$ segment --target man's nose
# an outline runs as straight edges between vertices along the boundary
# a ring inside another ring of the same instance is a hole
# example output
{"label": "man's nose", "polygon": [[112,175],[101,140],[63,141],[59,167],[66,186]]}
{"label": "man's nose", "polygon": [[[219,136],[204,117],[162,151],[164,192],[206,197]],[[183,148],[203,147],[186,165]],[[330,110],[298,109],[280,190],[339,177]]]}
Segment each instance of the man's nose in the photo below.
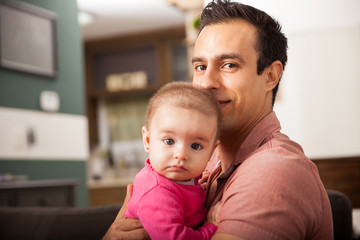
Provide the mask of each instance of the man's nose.
{"label": "man's nose", "polygon": [[220,88],[221,84],[221,76],[217,68],[212,66],[208,66],[200,81],[200,87],[207,90],[217,90]]}

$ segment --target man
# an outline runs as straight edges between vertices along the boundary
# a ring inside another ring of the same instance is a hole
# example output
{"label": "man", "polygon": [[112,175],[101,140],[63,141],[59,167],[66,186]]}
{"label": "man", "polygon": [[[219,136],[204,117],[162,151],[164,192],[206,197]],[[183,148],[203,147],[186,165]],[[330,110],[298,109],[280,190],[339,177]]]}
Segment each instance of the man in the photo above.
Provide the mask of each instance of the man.
{"label": "man", "polygon": [[[208,165],[207,169],[210,173],[206,186],[208,198],[206,205],[210,210],[216,205],[218,209],[218,230],[211,239],[333,239],[331,208],[326,193],[315,166],[304,154],[302,148],[279,131],[281,127],[272,109],[281,76],[287,60],[287,40],[281,31],[280,25],[265,13],[249,6],[224,0],[208,3],[201,15],[201,31],[195,44],[193,57],[194,75],[193,83],[198,85],[214,94],[221,106],[222,126],[219,145]],[[117,233],[122,237],[132,233],[122,227],[129,228],[130,222],[126,223],[120,216],[110,229],[106,237],[115,236],[116,228],[122,228]],[[145,236],[140,224],[135,221],[136,226],[131,226],[130,230],[134,229]]]}

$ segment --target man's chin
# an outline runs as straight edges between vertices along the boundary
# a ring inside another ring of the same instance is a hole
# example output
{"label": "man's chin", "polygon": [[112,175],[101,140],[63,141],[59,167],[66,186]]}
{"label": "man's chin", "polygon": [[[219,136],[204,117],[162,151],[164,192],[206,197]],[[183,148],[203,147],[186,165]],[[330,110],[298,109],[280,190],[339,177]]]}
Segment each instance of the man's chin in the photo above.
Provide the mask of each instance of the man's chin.
{"label": "man's chin", "polygon": [[221,131],[227,131],[231,130],[231,125],[232,125],[230,121],[228,119],[222,118],[221,124],[220,125]]}

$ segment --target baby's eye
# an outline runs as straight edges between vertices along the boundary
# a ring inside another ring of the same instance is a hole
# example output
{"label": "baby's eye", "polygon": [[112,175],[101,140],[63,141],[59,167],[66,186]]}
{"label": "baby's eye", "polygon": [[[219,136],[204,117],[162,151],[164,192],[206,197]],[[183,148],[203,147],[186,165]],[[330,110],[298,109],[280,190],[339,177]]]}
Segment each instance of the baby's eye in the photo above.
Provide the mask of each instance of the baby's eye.
{"label": "baby's eye", "polygon": [[197,143],[193,143],[192,145],[191,143],[191,148],[195,150],[199,150],[203,148],[202,147],[201,145]]}
{"label": "baby's eye", "polygon": [[173,145],[174,144],[174,140],[170,138],[167,138],[162,141],[167,145]]}

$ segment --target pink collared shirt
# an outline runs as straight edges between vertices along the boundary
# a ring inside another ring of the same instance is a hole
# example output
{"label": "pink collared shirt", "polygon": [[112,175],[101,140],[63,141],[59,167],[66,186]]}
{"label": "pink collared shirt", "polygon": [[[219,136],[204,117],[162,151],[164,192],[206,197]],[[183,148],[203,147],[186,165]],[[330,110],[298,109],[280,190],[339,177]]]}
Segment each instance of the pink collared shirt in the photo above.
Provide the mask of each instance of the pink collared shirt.
{"label": "pink collared shirt", "polygon": [[[328,197],[320,178],[316,167],[305,155],[300,145],[292,141],[285,135],[280,132],[280,124],[274,112],[272,112],[256,125],[240,147],[237,153],[234,163],[227,172],[218,178],[218,187],[222,189],[215,197],[215,201],[206,204],[212,205],[219,201],[223,204],[219,218],[218,232],[227,233],[250,240],[293,239],[315,239],[322,240],[333,239],[333,230],[331,209]],[[217,150],[209,163],[207,168],[211,173],[210,179],[206,188],[210,190],[210,183],[221,169],[218,163],[220,159]]]}

